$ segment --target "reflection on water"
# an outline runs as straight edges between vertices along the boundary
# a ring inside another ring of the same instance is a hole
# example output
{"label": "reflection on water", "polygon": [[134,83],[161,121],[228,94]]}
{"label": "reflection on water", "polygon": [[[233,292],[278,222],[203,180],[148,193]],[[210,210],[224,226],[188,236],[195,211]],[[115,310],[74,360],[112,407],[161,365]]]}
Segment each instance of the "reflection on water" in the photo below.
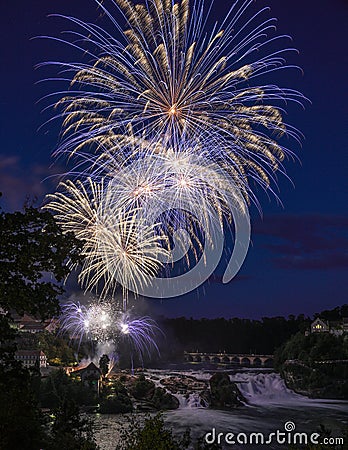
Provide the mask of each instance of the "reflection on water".
{"label": "reflection on water", "polygon": [[[239,433],[262,432],[267,434],[278,429],[283,431],[285,422],[290,421],[295,422],[297,431],[312,433],[316,431],[321,423],[331,430],[334,436],[342,436],[342,430],[347,428],[348,422],[348,402],[310,399],[297,394],[286,388],[285,384],[278,374],[272,373],[258,373],[244,371],[230,375],[232,381],[235,381],[248,402],[246,406],[229,411],[213,410],[201,407],[196,393],[189,396],[186,402],[181,398],[179,409],[164,413],[165,422],[173,429],[176,434],[180,435],[190,426],[192,438],[203,436],[214,427],[217,432],[228,433],[226,432]],[[97,436],[98,442],[102,450],[113,450],[117,441],[119,434],[120,421],[125,420],[121,415],[97,415],[96,422],[99,429]],[[186,374],[202,380],[208,380],[211,375],[205,372],[196,371],[188,372],[176,372],[171,374]],[[149,377],[158,381],[170,375],[168,371],[149,371]],[[235,445],[223,447],[236,449],[240,447]],[[275,446],[270,446],[267,448],[282,448]],[[250,445],[239,448],[252,448]]]}

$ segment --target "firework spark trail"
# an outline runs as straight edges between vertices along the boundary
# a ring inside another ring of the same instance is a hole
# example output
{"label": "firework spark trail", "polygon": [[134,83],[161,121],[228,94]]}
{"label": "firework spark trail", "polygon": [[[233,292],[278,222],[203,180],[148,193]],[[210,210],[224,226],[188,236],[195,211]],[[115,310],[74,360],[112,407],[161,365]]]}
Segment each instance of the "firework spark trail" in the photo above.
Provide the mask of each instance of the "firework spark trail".
{"label": "firework spark trail", "polygon": [[[96,289],[102,284],[101,298],[113,295],[118,283],[122,285],[125,309],[128,291],[156,297],[173,297],[192,290],[207,279],[217,265],[223,250],[225,225],[233,222],[235,230],[235,246],[222,281],[227,282],[237,273],[243,262],[249,245],[250,227],[247,203],[257,202],[254,186],[258,184],[274,193],[271,185],[276,185],[276,172],[286,174],[282,161],[293,153],[282,145],[284,135],[300,141],[300,132],[283,122],[284,109],[290,100],[301,105],[305,99],[298,91],[258,83],[260,77],[288,67],[285,60],[286,53],[295,49],[281,47],[280,40],[287,37],[275,35],[275,19],[267,17],[267,7],[254,14],[252,10],[253,0],[236,0],[220,27],[216,23],[209,31],[203,0],[196,0],[190,10],[189,0],[152,0],[136,5],[129,0],[114,0],[109,5],[120,9],[126,22],[126,29],[122,30],[115,17],[102,2],[95,0],[112,27],[112,31],[76,18],[62,16],[75,27],[70,41],[58,40],[82,52],[86,62],[76,63],[45,63],[62,67],[61,80],[70,83],[70,89],[49,96],[59,95],[57,118],[63,119],[62,138],[55,155],[67,157],[75,165],[68,176],[76,181],[67,180],[46,206],[52,210],[65,231],[72,231],[84,242],[83,255],[85,259],[78,281],[87,289]],[[187,264],[191,260],[179,247],[192,250],[198,263],[195,275],[199,284],[192,283],[193,273],[171,279],[157,276],[165,263],[176,260],[171,251],[170,233],[175,241],[176,255],[185,255]]]}
{"label": "firework spark trail", "polygon": [[[120,341],[125,342],[129,347],[132,366],[135,354],[143,365],[144,355],[150,357],[153,351],[160,352],[154,338],[161,331],[154,320],[148,317],[133,318],[129,312],[125,313],[122,310],[114,301],[103,301],[93,301],[85,307],[78,302],[71,301],[62,306],[61,327],[61,333],[69,335],[71,339],[77,339],[80,345],[84,339],[96,340],[99,344],[112,343],[116,350]],[[117,356],[111,354],[110,372],[117,361]]]}
{"label": "firework spark trail", "polygon": [[123,336],[128,339],[132,346],[141,358],[141,360],[146,352],[149,357],[151,354],[151,350],[155,349],[158,353],[159,350],[154,338],[160,330],[154,320],[146,316],[135,319],[132,319],[129,315],[129,313],[125,313],[118,323],[118,326]]}
{"label": "firework spark trail", "polygon": [[[159,227],[164,235],[173,237],[175,244],[170,254],[170,259],[161,259],[163,263],[174,262],[183,257],[190,268],[190,249],[196,264],[200,258],[207,264],[206,250],[210,245],[214,257],[198,279],[211,274],[219,260],[219,240],[223,239],[223,229],[230,226],[233,219],[235,227],[243,225],[246,235],[249,235],[250,226],[248,216],[248,208],[240,191],[226,171],[205,157],[205,150],[187,141],[178,148],[169,148],[165,151],[149,154],[118,170],[114,155],[104,156],[103,163],[107,161],[105,166],[110,172],[106,177],[109,181],[109,189],[117,204],[117,208],[128,208],[137,207],[145,221],[150,224],[161,221]],[[149,288],[156,297],[170,297],[175,283],[169,286],[163,278],[155,281],[163,286],[155,292],[148,283],[140,293],[149,296]],[[227,277],[231,279],[233,270],[230,266]],[[237,259],[243,261],[244,250]],[[188,283],[187,289],[192,289],[192,283]],[[239,230],[235,229],[236,237]]]}
{"label": "firework spark trail", "polygon": [[138,208],[141,216],[145,219],[156,221],[162,213],[166,213],[167,219],[162,217],[162,224],[171,223],[174,230],[187,227],[191,230],[191,238],[193,242],[198,243],[198,239],[193,226],[198,218],[191,213],[200,209],[202,222],[198,224],[205,232],[208,239],[212,230],[212,218],[216,218],[222,229],[224,220],[231,212],[228,208],[228,200],[233,199],[240,209],[245,209],[245,205],[236,192],[235,187],[224,170],[204,157],[201,150],[194,146],[182,144],[179,149],[168,148],[165,152],[149,154],[124,167],[117,170],[113,154],[103,157],[103,164],[107,161],[108,174],[104,176],[108,182],[107,195],[111,195],[114,201],[113,206],[118,209]]}
{"label": "firework spark trail", "polygon": [[112,352],[108,354],[109,360],[109,369],[107,375],[106,373],[106,378],[108,377],[113,370],[116,365],[119,361],[119,355],[113,351],[114,352]]}
{"label": "firework spark trail", "polygon": [[83,339],[89,339],[96,340],[99,342],[105,342],[110,340],[114,337],[115,325],[118,319],[119,311],[112,302],[106,301],[102,303],[101,302],[93,301],[87,306],[82,305],[78,302],[69,301],[62,306],[61,323],[61,333],[69,335],[71,339],[78,339],[80,345]]}
{"label": "firework spark trail", "polygon": [[274,44],[287,36],[274,35],[275,19],[266,17],[267,7],[255,14],[251,12],[252,0],[240,0],[233,5],[222,24],[206,34],[203,1],[196,1],[191,12],[187,0],[176,2],[155,0],[135,5],[129,0],[116,0],[117,4],[124,15],[127,29],[123,32],[110,11],[102,3],[96,2],[111,22],[119,39],[99,26],[70,17],[65,17],[78,29],[71,33],[79,41],[66,42],[88,55],[87,63],[50,63],[60,65],[72,87],[69,91],[58,93],[62,99],[58,102],[63,120],[64,136],[56,154],[77,155],[81,153],[106,149],[121,153],[121,159],[125,158],[119,139],[130,124],[137,139],[155,135],[161,138],[165,145],[180,142],[186,136],[211,144],[209,158],[224,165],[247,191],[250,180],[255,180],[264,187],[268,187],[273,172],[277,170],[284,156],[292,153],[277,142],[277,137],[285,133],[299,140],[299,132],[283,123],[283,106],[290,100],[301,104],[304,98],[299,92],[273,85],[258,85],[257,80],[260,76],[285,68],[285,54],[295,49],[280,47],[273,51]]}
{"label": "firework spark trail", "polygon": [[[185,141],[179,149],[169,148],[165,151],[149,154],[123,167],[119,167],[117,155],[105,154],[93,163],[95,172],[94,178],[102,180],[97,183],[88,178],[86,183],[79,181],[62,183],[63,189],[68,192],[55,194],[46,206],[57,213],[57,219],[65,231],[75,231],[77,237],[85,241],[83,252],[85,261],[78,280],[88,289],[96,288],[100,279],[105,281],[102,297],[114,292],[117,280],[123,287],[125,299],[127,291],[158,297],[170,297],[177,292],[178,284],[182,282],[181,294],[193,289],[192,276],[171,281],[161,278],[155,278],[160,268],[166,263],[172,263],[183,257],[190,267],[190,249],[196,263],[201,257],[204,267],[200,264],[201,274],[195,278],[195,283],[209,276],[218,264],[222,251],[223,229],[227,219],[245,216],[246,228],[250,227],[247,217],[247,206],[239,190],[224,170],[204,157],[205,150]],[[173,236],[174,247],[170,253],[168,243],[164,236]],[[127,226],[118,225],[121,210],[122,220]],[[203,243],[199,230],[204,230]],[[153,280],[158,288],[152,289]],[[240,255],[239,260],[243,261],[244,257]],[[84,186],[90,184],[89,190]],[[242,253],[246,254],[247,246]]]}
{"label": "firework spark trail", "polygon": [[[139,218],[137,209],[116,208],[112,194],[106,195],[103,181],[98,184],[89,179],[87,186],[81,182],[74,183],[69,181],[60,184],[63,191],[49,196],[50,202],[44,207],[56,213],[56,219],[65,232],[73,231],[78,239],[83,242],[82,255],[84,259],[81,271],[78,277],[79,282],[88,290],[97,289],[102,285],[101,294],[103,298],[114,293],[118,283],[122,286],[133,291],[137,292],[150,281],[152,277],[161,268],[160,256],[166,258],[168,252],[161,242],[166,241],[165,237],[155,231],[156,224],[147,224],[144,219]],[[124,302],[128,292],[124,291]]]}
{"label": "firework spark trail", "polygon": [[[147,153],[137,160],[124,167],[119,168],[117,155],[106,154],[101,157],[102,164],[94,163],[96,174],[102,174],[109,183],[109,189],[119,209],[137,207],[147,223],[156,223],[161,219],[160,227],[165,235],[171,234],[177,241],[169,260],[160,259],[164,262],[176,261],[181,258],[175,256],[173,252],[185,257],[188,268],[190,265],[188,247],[193,251],[195,263],[201,257],[206,267],[200,266],[202,274],[195,273],[196,280],[202,280],[210,276],[221,256],[222,249],[220,244],[224,241],[224,229],[233,222],[236,245],[224,276],[224,282],[228,282],[238,271],[246,255],[250,232],[250,225],[247,205],[242,194],[226,170],[205,157],[208,146],[199,146],[193,142],[186,141],[177,147],[170,147],[159,152]],[[150,282],[140,293],[147,296],[168,297],[179,295],[194,289],[198,285],[192,285],[192,272],[188,278],[157,278],[154,283],[158,289],[153,289]],[[200,230],[204,231],[204,243],[200,237]],[[173,286],[182,283],[180,290]],[[186,232],[181,238],[179,231]],[[166,223],[170,223],[172,227],[166,228]],[[210,256],[206,255],[210,246]],[[187,253],[180,251],[182,247]]]}
{"label": "firework spark trail", "polygon": [[79,347],[86,333],[85,323],[87,319],[88,313],[86,307],[82,305],[78,302],[68,302],[62,306],[62,311],[60,319],[60,333],[69,335],[70,339],[79,339]]}

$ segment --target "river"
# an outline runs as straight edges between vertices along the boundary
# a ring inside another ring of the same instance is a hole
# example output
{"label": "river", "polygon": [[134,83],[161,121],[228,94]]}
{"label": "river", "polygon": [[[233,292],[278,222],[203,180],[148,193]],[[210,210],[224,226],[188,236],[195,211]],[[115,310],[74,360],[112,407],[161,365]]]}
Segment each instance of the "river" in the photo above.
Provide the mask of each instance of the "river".
{"label": "river", "polygon": [[[186,396],[177,394],[180,404],[179,409],[165,412],[164,419],[168,427],[172,428],[177,435],[182,435],[188,426],[191,430],[191,435],[194,439],[209,433],[215,428],[215,434],[223,432],[222,442],[223,448],[246,449],[260,448],[260,445],[227,445],[223,439],[226,433],[253,433],[260,432],[267,435],[278,430],[285,431],[285,424],[291,422],[297,432],[315,433],[321,424],[332,431],[332,436],[343,437],[343,430],[347,430],[348,424],[348,402],[329,400],[315,400],[299,395],[288,389],[279,375],[273,372],[249,369],[234,372],[229,375],[231,380],[237,383],[239,389],[247,401],[245,405],[230,411],[214,410],[202,406],[199,396],[195,391]],[[98,415],[96,416],[97,434],[97,441],[102,450],[114,450],[118,435],[119,423],[123,418],[117,415]],[[160,380],[173,375],[185,375],[192,376],[199,380],[208,380],[211,376],[211,372],[198,370],[186,371],[149,370],[146,375],[160,386]],[[274,449],[282,448],[287,449],[287,445],[279,445],[274,443],[266,447]]]}

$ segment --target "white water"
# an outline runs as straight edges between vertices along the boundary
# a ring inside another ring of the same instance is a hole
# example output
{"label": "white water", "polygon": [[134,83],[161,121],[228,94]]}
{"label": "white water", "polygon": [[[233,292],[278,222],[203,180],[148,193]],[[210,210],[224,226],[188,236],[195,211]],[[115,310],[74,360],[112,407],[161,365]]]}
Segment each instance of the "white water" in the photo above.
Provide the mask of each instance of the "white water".
{"label": "white water", "polygon": [[[348,426],[348,402],[329,400],[313,400],[295,393],[287,388],[284,382],[278,374],[254,371],[241,371],[230,375],[231,381],[235,382],[247,401],[247,406],[239,407],[229,411],[211,409],[202,407],[199,392],[180,393],[176,394],[180,404],[179,409],[165,412],[164,416],[167,426],[180,437],[189,426],[193,440],[216,428],[217,432],[228,432],[239,433],[262,432],[266,433],[273,432],[278,429],[283,430],[286,421],[294,421],[297,431],[315,432],[321,423],[333,431],[333,436],[342,436],[342,429]],[[119,424],[120,416],[110,415],[98,415],[96,421],[102,430],[96,435],[101,450],[113,450],[115,441],[119,434]],[[197,379],[208,381],[212,374],[202,371],[192,372],[169,371],[157,370],[146,373],[160,387],[163,379],[170,376],[193,376]],[[223,448],[240,448],[236,446]],[[268,448],[279,448],[270,445]],[[257,447],[247,447],[252,450]],[[247,449],[245,445],[241,450]]]}
{"label": "white water", "polygon": [[230,376],[231,381],[235,382],[248,403],[254,405],[270,403],[271,404],[276,404],[300,402],[308,400],[308,398],[298,394],[287,388],[286,384],[279,374],[275,373],[253,373],[239,372]]}
{"label": "white water", "polygon": [[[272,372],[258,372],[250,371],[237,372],[230,376],[231,381],[236,383],[241,393],[249,405],[258,405],[273,404],[275,405],[300,403],[313,401],[287,388],[286,384],[279,374]],[[186,376],[190,377],[194,376],[198,380],[208,382],[212,375],[212,373],[200,371],[193,372],[181,371],[165,372],[157,370],[148,371],[148,376],[158,386],[164,387],[159,380],[169,376]],[[180,404],[179,408],[197,408],[208,407],[208,405],[200,396],[198,392],[185,393],[187,394],[178,393],[174,394],[178,399]]]}
{"label": "white water", "polygon": [[203,400],[201,398],[198,392],[194,392],[187,395],[189,396],[182,394],[173,394],[179,401],[179,408],[197,408],[208,407],[208,404]]}
{"label": "white water", "polygon": [[[161,379],[165,378],[169,376],[182,377],[182,376],[189,377],[193,377],[197,380],[207,381],[211,378],[211,374],[207,373],[199,372],[190,372],[178,371],[168,372],[161,370],[146,370],[148,378],[155,383],[156,387],[160,387],[164,388],[167,392],[171,393],[166,387],[161,383]],[[179,408],[203,408],[209,406],[205,400],[201,398],[199,392],[191,392],[181,393],[172,393],[176,397],[179,401]]]}
{"label": "white water", "polygon": [[[340,409],[342,404],[346,405],[348,410],[348,403],[343,401],[315,399],[311,399],[288,389],[284,381],[278,373],[267,371],[246,369],[233,373],[230,377],[231,381],[236,383],[238,388],[246,400],[246,404],[250,406],[296,406],[325,407],[335,408],[335,404]],[[184,371],[146,370],[147,376],[158,386],[168,390],[161,384],[160,380],[170,376],[184,376],[193,377],[200,381],[204,381],[208,382],[214,372],[198,370]],[[180,404],[179,408],[203,408],[208,406],[205,402],[200,399],[199,393],[194,392],[187,395],[179,393],[174,394],[178,399]]]}

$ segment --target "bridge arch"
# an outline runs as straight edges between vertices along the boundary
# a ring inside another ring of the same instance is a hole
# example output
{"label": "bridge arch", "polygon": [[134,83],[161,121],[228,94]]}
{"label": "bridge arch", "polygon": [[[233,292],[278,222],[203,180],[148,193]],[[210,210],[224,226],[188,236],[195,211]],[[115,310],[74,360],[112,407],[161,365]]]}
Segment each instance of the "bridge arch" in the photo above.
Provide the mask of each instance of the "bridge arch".
{"label": "bridge arch", "polygon": [[265,358],[264,365],[266,367],[273,367],[274,360],[272,359],[274,358],[267,358],[266,360]]}
{"label": "bridge arch", "polygon": [[224,364],[228,365],[228,364],[245,366],[264,367],[273,367],[274,360],[273,355],[238,354],[216,353],[206,353],[195,351],[197,352],[185,352],[184,357],[185,361],[189,363],[201,363]]}
{"label": "bridge arch", "polygon": [[251,364],[251,362],[249,358],[247,357],[242,357],[240,362],[242,366],[243,365],[250,366]]}
{"label": "bridge arch", "polygon": [[253,361],[253,366],[260,367],[262,366],[262,362],[260,358],[259,357],[255,357]]}

